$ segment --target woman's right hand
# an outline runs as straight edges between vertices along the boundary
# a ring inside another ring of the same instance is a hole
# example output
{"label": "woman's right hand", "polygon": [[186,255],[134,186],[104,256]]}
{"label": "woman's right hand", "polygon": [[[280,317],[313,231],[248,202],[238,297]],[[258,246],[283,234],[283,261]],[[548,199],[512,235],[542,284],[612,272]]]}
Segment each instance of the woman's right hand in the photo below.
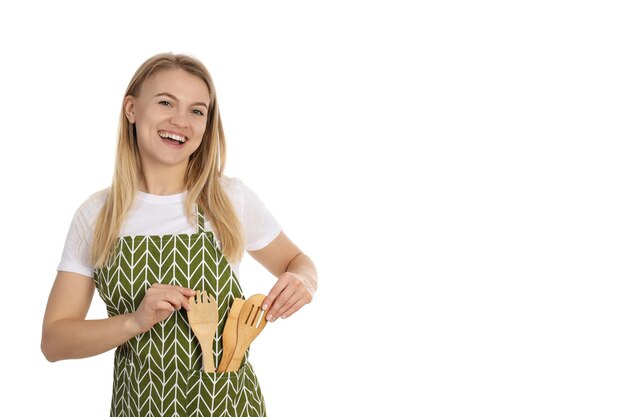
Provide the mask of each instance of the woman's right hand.
{"label": "woman's right hand", "polygon": [[188,298],[195,295],[195,291],[180,286],[156,284],[149,288],[136,311],[131,313],[118,315],[104,319],[85,320],[96,287],[94,280],[88,276],[66,271],[59,271],[49,297],[42,328],[41,348],[46,358],[50,361],[81,358],[97,355],[119,346],[134,337],[149,330],[157,323],[168,317],[172,311],[182,308],[190,309]]}
{"label": "woman's right hand", "polygon": [[188,312],[190,308],[188,300],[191,296],[195,295],[197,291],[182,287],[173,285],[157,284],[152,285],[146,292],[143,299],[135,312],[131,314],[131,319],[136,328],[139,333],[143,333],[149,331],[155,324],[164,320],[174,311],[184,307]]}

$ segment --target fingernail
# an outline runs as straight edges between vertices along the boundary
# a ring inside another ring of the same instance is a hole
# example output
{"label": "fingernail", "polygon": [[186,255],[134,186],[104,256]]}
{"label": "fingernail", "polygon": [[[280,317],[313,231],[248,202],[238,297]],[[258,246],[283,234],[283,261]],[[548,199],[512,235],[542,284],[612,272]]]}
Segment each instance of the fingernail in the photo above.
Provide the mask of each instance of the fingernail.
{"label": "fingernail", "polygon": [[287,315],[283,315],[282,314],[281,319],[286,319],[287,317]]}
{"label": "fingernail", "polygon": [[268,304],[264,304],[262,305],[262,309],[263,311],[267,310],[268,306]]}
{"label": "fingernail", "polygon": [[273,322],[274,321],[274,317],[272,315],[268,315],[267,317],[267,321]]}

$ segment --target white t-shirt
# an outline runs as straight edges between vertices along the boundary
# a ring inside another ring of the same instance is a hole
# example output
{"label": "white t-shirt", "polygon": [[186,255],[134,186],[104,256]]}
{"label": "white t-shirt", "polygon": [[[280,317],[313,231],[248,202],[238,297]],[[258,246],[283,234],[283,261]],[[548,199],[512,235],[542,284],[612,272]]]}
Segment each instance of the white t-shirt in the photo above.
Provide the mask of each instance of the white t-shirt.
{"label": "white t-shirt", "polygon": [[[138,192],[120,232],[120,236],[150,235],[191,234],[198,232],[195,224],[191,224],[185,212],[185,202],[186,192],[178,194],[163,196]],[[222,176],[221,183],[233,206],[242,224],[246,238],[245,251],[252,251],[262,249],[279,235],[281,228],[276,220],[268,210],[259,197],[238,178]],[[109,192],[108,188],[91,195],[77,210],[70,225],[58,271],[67,271],[93,277],[93,265],[90,260],[90,250],[95,222]],[[231,264],[232,271],[238,276],[239,264]],[[205,223],[206,230],[214,230],[208,218]]]}

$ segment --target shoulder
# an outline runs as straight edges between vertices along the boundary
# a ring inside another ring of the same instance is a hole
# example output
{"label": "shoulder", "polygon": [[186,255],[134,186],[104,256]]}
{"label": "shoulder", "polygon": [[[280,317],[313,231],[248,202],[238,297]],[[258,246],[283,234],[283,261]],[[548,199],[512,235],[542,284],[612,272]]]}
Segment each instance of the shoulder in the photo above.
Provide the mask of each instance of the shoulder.
{"label": "shoulder", "polygon": [[222,187],[225,192],[229,197],[232,203],[240,213],[244,211],[244,208],[250,208],[250,206],[257,206],[260,202],[260,198],[245,182],[238,177],[231,177],[223,176],[220,178]]}
{"label": "shoulder", "polygon": [[92,194],[83,202],[79,209],[88,210],[95,210],[99,211],[105,203],[110,191],[110,187],[107,187]]}
{"label": "shoulder", "polygon": [[97,217],[103,206],[109,193],[109,189],[103,189],[91,195],[79,206],[75,212],[67,234],[62,256],[61,261],[58,266],[57,270],[73,272],[88,276],[93,276],[92,266],[90,258],[90,249],[93,236],[93,230]]}
{"label": "shoulder", "polygon": [[245,198],[244,187],[243,182],[237,177],[230,177],[222,175],[220,178],[220,183],[223,190],[229,198],[235,209],[241,214],[241,213]]}
{"label": "shoulder", "polygon": [[222,176],[220,178],[221,184],[223,188],[227,193],[231,193],[234,195],[238,195],[244,198],[249,198],[252,196],[256,197],[256,193],[247,185],[248,184],[238,177],[232,177]]}
{"label": "shoulder", "polygon": [[223,185],[226,192],[230,197],[241,221],[246,238],[245,250],[252,251],[261,249],[275,239],[279,234],[281,230],[281,226],[258,195],[239,178],[235,177],[222,177]]}
{"label": "shoulder", "polygon": [[89,225],[94,222],[96,217],[104,205],[108,196],[110,190],[111,189],[107,187],[92,194],[87,198],[83,202],[77,209],[75,213],[75,220],[81,220],[85,223]]}
{"label": "shoulder", "polygon": [[231,177],[223,175],[220,178],[220,183],[225,192],[241,192],[241,188],[242,182],[238,177]]}

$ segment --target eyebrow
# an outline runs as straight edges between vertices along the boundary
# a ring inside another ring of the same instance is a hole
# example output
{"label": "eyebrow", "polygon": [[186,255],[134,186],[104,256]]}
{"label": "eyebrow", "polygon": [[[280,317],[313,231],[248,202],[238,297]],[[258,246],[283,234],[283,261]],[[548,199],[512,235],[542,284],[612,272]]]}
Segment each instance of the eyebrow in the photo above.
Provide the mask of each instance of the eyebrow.
{"label": "eyebrow", "polygon": [[[154,97],[162,96],[166,96],[174,100],[178,101],[178,98],[170,93],[164,92],[154,95],[156,96]],[[208,109],[209,108],[207,104],[203,102],[196,102],[191,104],[193,105],[191,106],[200,105],[205,107]]]}

